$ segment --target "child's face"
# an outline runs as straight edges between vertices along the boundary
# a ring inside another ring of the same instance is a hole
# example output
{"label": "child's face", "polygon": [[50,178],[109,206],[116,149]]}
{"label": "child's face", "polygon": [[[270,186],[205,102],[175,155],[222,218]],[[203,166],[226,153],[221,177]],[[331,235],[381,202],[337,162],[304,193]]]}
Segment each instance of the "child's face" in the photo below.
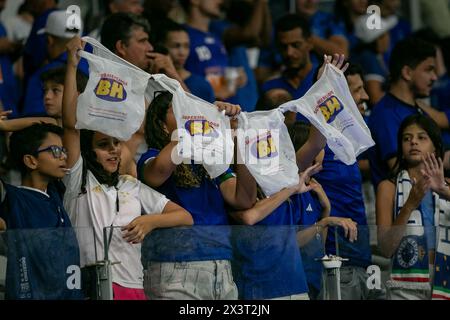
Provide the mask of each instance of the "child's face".
{"label": "child's face", "polygon": [[63,92],[64,86],[56,83],[52,81],[46,81],[44,84],[44,104],[47,114],[51,117],[60,118],[62,115],[62,106]]}
{"label": "child's face", "polygon": [[403,132],[402,139],[402,149],[404,158],[410,166],[416,165],[422,162],[422,155],[435,152],[435,148],[432,141],[426,131],[417,125],[413,124],[405,128]]}
{"label": "child's face", "polygon": [[99,164],[101,164],[105,171],[112,174],[118,170],[120,162],[121,152],[121,142],[116,138],[103,134],[99,132],[96,132],[93,137],[93,149],[96,155],[96,159]]}
{"label": "child's face", "polygon": [[188,33],[184,31],[173,31],[168,33],[167,38],[165,45],[167,47],[170,56],[174,64],[175,68],[179,69],[184,67],[186,61],[189,55],[190,48],[190,44],[189,37]]}
{"label": "child's face", "polygon": [[[66,163],[67,157],[66,153],[61,151],[63,147],[62,141],[61,137],[53,133],[48,133],[47,137],[39,147],[35,156],[36,161],[35,165],[32,169],[39,171],[42,175],[54,178],[61,178],[65,176],[67,170]],[[49,147],[60,150],[54,151]],[[56,153],[57,157],[54,157]]]}

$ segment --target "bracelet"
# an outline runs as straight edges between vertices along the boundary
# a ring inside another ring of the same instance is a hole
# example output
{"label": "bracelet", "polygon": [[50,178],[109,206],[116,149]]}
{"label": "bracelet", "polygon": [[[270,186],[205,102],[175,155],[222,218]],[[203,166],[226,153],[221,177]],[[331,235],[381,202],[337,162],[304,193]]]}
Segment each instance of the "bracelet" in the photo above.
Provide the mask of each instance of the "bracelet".
{"label": "bracelet", "polygon": [[316,221],[314,224],[316,228],[316,234],[319,234],[320,232],[320,227]]}

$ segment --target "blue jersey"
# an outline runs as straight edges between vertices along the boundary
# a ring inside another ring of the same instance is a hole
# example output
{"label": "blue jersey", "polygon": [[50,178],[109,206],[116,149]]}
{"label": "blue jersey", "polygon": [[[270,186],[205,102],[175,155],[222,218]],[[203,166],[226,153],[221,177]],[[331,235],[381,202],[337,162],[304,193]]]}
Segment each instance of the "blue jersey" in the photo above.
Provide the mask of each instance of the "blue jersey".
{"label": "blue jersey", "polygon": [[[37,70],[31,77],[28,82],[25,97],[25,104],[22,112],[22,116],[47,116],[44,104],[44,85],[41,79],[41,75],[45,72],[51,69],[64,66],[67,61],[67,52],[65,52],[50,62]],[[78,65],[78,70],[80,71],[88,77],[89,75],[89,68],[88,63],[83,57]]]}
{"label": "blue jersey", "polygon": [[228,65],[228,59],[226,50],[220,38],[209,32],[204,32],[186,25],[185,26],[187,32],[188,32],[190,40],[190,53],[184,67],[192,73],[205,77],[210,83],[214,90],[220,89],[220,87],[225,85],[225,69]]}
{"label": "blue jersey", "polygon": [[38,68],[42,66],[47,56],[47,42],[45,34],[37,34],[38,30],[45,28],[48,17],[52,12],[57,10],[55,7],[46,11],[34,20],[32,28],[24,48],[23,61],[24,65],[25,79],[26,82],[30,76],[35,73]]}
{"label": "blue jersey", "polygon": [[6,239],[8,251],[6,282],[6,299],[82,299],[81,290],[68,288],[67,281],[70,266],[79,266],[79,248],[75,233],[71,226],[69,218],[64,208],[62,199],[63,185],[50,183],[47,189],[47,194],[34,189],[24,188],[3,184],[6,192],[5,198],[0,207],[0,217],[5,221],[7,226]]}
{"label": "blue jersey", "polygon": [[264,94],[268,91],[272,89],[283,89],[289,92],[294,100],[301,98],[311,87],[315,81],[315,77],[317,66],[314,64],[311,70],[297,88],[294,87],[290,84],[285,76],[283,76],[266,81],[262,86],[261,92]]}
{"label": "blue jersey", "polygon": [[345,29],[342,23],[336,23],[334,18],[333,18],[332,14],[326,12],[320,11],[316,11],[313,16],[310,17],[309,22],[312,34],[319,37],[323,39],[327,39],[332,36],[341,36],[345,38]]}
{"label": "blue jersey", "polygon": [[296,238],[297,229],[296,225],[300,217],[300,200],[298,196],[294,196],[283,203],[268,216],[253,226],[233,226],[233,246],[234,250],[233,269],[234,278],[239,292],[239,299],[269,299],[308,292],[305,273],[303,267],[302,260]]}
{"label": "blue jersey", "polygon": [[[184,208],[191,214],[194,221],[194,227],[190,228],[159,229],[154,231],[148,236],[142,250],[144,262],[149,261],[170,262],[220,260],[231,260],[232,252],[230,240],[230,229],[224,200],[219,188],[219,181],[204,178],[199,187],[185,188],[177,186],[173,175],[159,187],[154,189]],[[160,152],[154,149],[150,149],[142,155],[137,164],[138,172],[142,173],[146,161],[157,156]]]}
{"label": "blue jersey", "polygon": [[368,121],[368,125],[372,135],[375,145],[368,150],[368,154],[370,165],[372,181],[375,191],[380,182],[388,177],[389,171],[387,161],[396,156],[397,150],[397,134],[403,120],[410,115],[424,113],[416,106],[410,105],[400,100],[388,92],[374,107]]}
{"label": "blue jersey", "polygon": [[202,99],[211,103],[214,103],[216,99],[215,98],[214,92],[210,84],[206,81],[204,77],[192,73],[189,77],[184,80],[184,82],[191,92],[193,94],[198,97],[202,98]]}
{"label": "blue jersey", "polygon": [[[9,56],[5,54],[0,54],[0,101],[2,105],[4,110],[11,110],[14,112],[9,116],[12,118],[18,116],[18,112],[17,108],[19,97],[19,88],[17,80],[14,75],[13,70],[13,65],[11,60]],[[0,39],[7,36],[4,26],[0,22]]]}
{"label": "blue jersey", "polygon": [[[324,255],[322,240],[320,237],[315,237],[309,241],[304,246],[300,248],[303,264],[307,279],[308,286],[314,288],[316,293],[321,291],[321,280],[323,267],[321,261],[319,261]],[[321,219],[322,211],[323,209],[316,194],[312,191],[306,192],[299,195],[300,199],[300,210],[301,214],[299,222],[301,230],[305,230],[310,226],[314,224]]]}
{"label": "blue jersey", "polygon": [[[228,63],[230,67],[243,67],[247,77],[247,82],[245,86],[237,89],[236,94],[226,101],[240,105],[244,111],[250,112],[254,110],[258,99],[258,89],[254,73],[249,64],[246,49],[246,47],[241,45],[229,48]],[[231,26],[230,22],[222,20],[212,21],[210,25],[210,31],[220,38],[223,38],[224,31]]]}
{"label": "blue jersey", "polygon": [[387,82],[389,71],[383,59],[383,56],[375,53],[372,51],[367,49],[360,52],[355,53],[352,57],[352,62],[360,65],[364,72],[364,81],[370,81],[372,80],[380,82],[384,85]]}
{"label": "blue jersey", "polygon": [[[350,243],[341,233],[339,238],[340,252],[340,256],[351,260],[347,264],[366,267],[370,264],[371,258],[371,254],[368,230],[366,227],[367,223],[362,192],[362,179],[357,162],[351,165],[347,165],[337,159],[334,153],[326,145],[324,159],[322,165],[322,170],[313,177],[321,184],[331,203],[331,209],[330,216],[349,218],[356,222],[358,226],[358,241],[355,243]],[[334,234],[334,228],[329,228],[326,246],[327,254],[336,254],[335,247],[336,240]],[[342,227],[337,230],[342,231]]]}

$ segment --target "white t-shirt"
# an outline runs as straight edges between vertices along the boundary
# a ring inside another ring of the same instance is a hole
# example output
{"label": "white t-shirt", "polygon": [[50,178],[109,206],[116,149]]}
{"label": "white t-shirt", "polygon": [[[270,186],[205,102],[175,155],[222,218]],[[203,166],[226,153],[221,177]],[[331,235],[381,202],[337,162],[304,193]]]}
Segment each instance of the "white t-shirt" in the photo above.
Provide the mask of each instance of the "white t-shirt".
{"label": "white t-shirt", "polygon": [[[120,176],[117,188],[100,184],[92,173],[88,170],[86,178],[86,194],[81,194],[83,160],[81,156],[64,179],[66,190],[64,198],[64,205],[73,225],[77,230],[77,234],[80,246],[81,262],[82,266],[93,263],[104,258],[103,228],[112,226],[123,227],[142,214],[160,214],[169,200],[163,195],[152,189],[131,176],[125,175]],[[108,253],[110,262],[120,262],[120,264],[112,264],[112,281],[122,286],[130,288],[143,288],[143,268],[140,260],[141,254],[141,244],[129,244],[122,237],[123,233],[119,228],[115,228],[112,236]],[[119,213],[116,209],[117,191],[119,199]]]}

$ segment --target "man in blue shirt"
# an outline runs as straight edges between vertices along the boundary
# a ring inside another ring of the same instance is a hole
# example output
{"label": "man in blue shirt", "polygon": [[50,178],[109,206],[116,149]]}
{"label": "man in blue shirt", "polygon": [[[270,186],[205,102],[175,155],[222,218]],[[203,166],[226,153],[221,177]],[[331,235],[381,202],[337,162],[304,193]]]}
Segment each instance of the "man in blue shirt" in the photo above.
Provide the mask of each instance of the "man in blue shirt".
{"label": "man in blue shirt", "polygon": [[187,86],[191,93],[211,103],[215,102],[214,92],[210,84],[201,76],[192,73],[185,69],[184,65],[185,65],[190,49],[190,41],[189,36],[185,28],[181,25],[172,21],[161,22],[158,37],[155,38],[157,44],[164,46],[167,50],[176,70]]}
{"label": "man in blue shirt", "polygon": [[262,95],[273,89],[283,89],[289,92],[294,100],[303,96],[315,81],[316,66],[311,62],[310,53],[312,46],[309,40],[311,35],[309,27],[306,21],[297,15],[289,14],[279,19],[275,24],[277,46],[282,57],[285,69],[280,77],[266,81],[262,86]]}
{"label": "man in blue shirt", "polygon": [[433,45],[418,39],[410,38],[398,43],[391,54],[390,69],[391,85],[388,93],[374,107],[368,122],[369,127],[376,145],[368,151],[372,177],[372,182],[376,191],[380,181],[386,179],[396,160],[395,156],[397,151],[397,133],[401,123],[407,116],[420,113],[425,113],[433,119],[441,127],[448,127],[450,112],[440,112],[417,101],[417,99],[429,96],[434,82],[437,80],[436,70],[436,50]]}
{"label": "man in blue shirt", "polygon": [[30,1],[30,9],[35,19],[29,36],[25,45],[23,59],[24,65],[25,83],[31,75],[35,73],[37,69],[43,65],[47,57],[47,49],[46,36],[43,34],[37,34],[38,31],[45,27],[48,17],[53,11],[57,10],[57,1],[53,0],[39,0],[35,1]]}
{"label": "man in blue shirt", "polygon": [[[43,84],[41,80],[41,74],[46,71],[59,66],[65,65],[67,60],[66,48],[65,47],[72,37],[76,35],[81,35],[82,31],[80,25],[80,29],[67,29],[66,23],[69,16],[65,11],[58,10],[50,13],[44,28],[38,31],[38,34],[45,34],[47,38],[47,47],[46,49],[50,60],[49,63],[39,68],[30,78],[27,85],[25,96],[25,102],[22,114],[25,116],[42,116],[46,115],[44,104]],[[79,70],[81,71],[87,76],[89,75],[87,62],[83,59],[79,65]]]}
{"label": "man in blue shirt", "polygon": [[226,76],[226,69],[230,66],[229,61],[229,56],[220,36],[211,32],[210,22],[214,19],[219,19],[221,12],[221,1],[215,0],[202,0],[194,2],[190,0],[184,0],[180,2],[187,15],[186,27],[190,40],[190,52],[185,66],[187,70],[193,73],[204,77],[211,85],[217,100],[223,101],[227,101],[236,94],[236,89],[242,87],[246,82],[241,69],[236,81],[235,85],[229,85]]}
{"label": "man in blue shirt", "polygon": [[257,82],[253,71],[247,56],[247,47],[265,47],[271,44],[273,28],[271,16],[268,1],[264,0],[255,0],[253,1],[231,1],[226,8],[226,18],[212,21],[210,25],[210,31],[217,36],[222,39],[228,52],[228,60],[230,67],[243,67],[247,79],[246,84],[242,87],[237,89],[236,94],[228,102],[239,104],[243,110],[249,112],[254,110],[259,95]]}

